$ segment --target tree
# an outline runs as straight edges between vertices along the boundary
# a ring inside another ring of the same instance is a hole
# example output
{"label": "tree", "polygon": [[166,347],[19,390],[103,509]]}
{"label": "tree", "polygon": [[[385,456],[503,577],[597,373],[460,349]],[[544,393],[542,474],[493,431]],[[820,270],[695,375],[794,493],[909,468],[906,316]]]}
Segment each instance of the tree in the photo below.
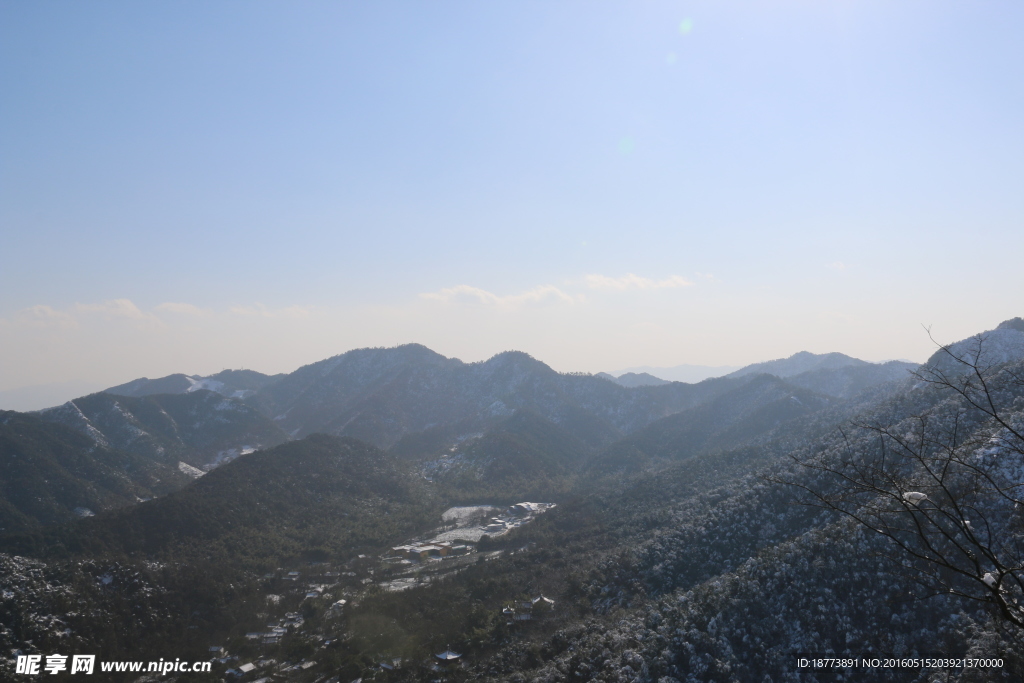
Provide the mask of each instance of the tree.
{"label": "tree", "polygon": [[854,423],[852,430],[843,430],[843,448],[809,458],[794,458],[808,476],[791,478],[784,482],[799,488],[806,494],[801,502],[838,512],[888,540],[888,557],[902,575],[917,583],[928,595],[951,594],[992,605],[1002,621],[1024,630],[1024,383],[1023,363],[1008,362],[987,350],[984,334],[956,345],[941,345],[929,363],[913,373],[918,382],[908,393],[930,393],[917,414]]}

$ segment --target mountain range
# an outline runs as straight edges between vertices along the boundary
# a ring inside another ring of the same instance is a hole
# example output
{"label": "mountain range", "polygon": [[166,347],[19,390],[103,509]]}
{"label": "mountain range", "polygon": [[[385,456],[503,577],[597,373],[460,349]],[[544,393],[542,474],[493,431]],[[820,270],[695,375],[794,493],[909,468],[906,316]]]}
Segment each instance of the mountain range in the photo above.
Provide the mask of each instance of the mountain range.
{"label": "mountain range", "polygon": [[[446,358],[419,345],[352,351],[281,376],[219,374],[138,380],[34,414],[0,412],[0,455],[3,459],[0,548],[0,648],[42,653],[72,644],[121,658],[164,657],[168,647],[197,658],[221,644],[234,654],[213,676],[251,660],[263,669],[235,675],[243,683],[270,675],[285,681],[419,680],[550,681],[721,681],[810,680],[793,653],[918,657],[925,653],[1001,659],[1001,670],[942,670],[943,681],[1021,680],[1024,639],[1000,617],[983,576],[956,580],[955,591],[930,592],[886,539],[805,495],[809,490],[847,502],[854,493],[827,468],[893,460],[922,447],[927,458],[949,445],[1010,492],[1024,480],[1016,428],[1024,419],[1024,323],[1018,317],[989,332],[940,348],[925,365],[868,363],[839,354],[799,354],[693,384],[562,374],[523,353],[508,352],[477,364]],[[409,570],[381,560],[390,547],[434,534],[442,511],[451,506],[505,506],[527,499],[558,506],[503,536],[482,539],[474,555]],[[1012,553],[1020,519],[1011,502],[978,498],[956,529],[998,528]],[[287,612],[302,621],[279,643],[254,642],[246,635]],[[842,680],[932,680],[934,672],[918,667],[912,671],[844,670]],[[524,623],[502,615],[541,594],[555,601],[551,616]],[[461,652],[464,664],[441,675],[427,659],[444,650]],[[992,405],[979,404],[971,367],[988,383]],[[942,490],[922,479],[913,484],[937,502]],[[287,577],[316,575],[306,584]],[[905,502],[907,515],[924,510]]]}
{"label": "mountain range", "polygon": [[[305,366],[290,374],[269,376],[250,370],[227,370],[207,377],[178,374],[156,379],[142,378],[23,417],[72,429],[88,439],[65,447],[69,458],[94,458],[94,449],[132,459],[134,472],[160,471],[161,485],[127,494],[92,497],[90,503],[45,512],[10,496],[5,503],[22,522],[10,522],[10,530],[52,523],[80,507],[97,513],[173,490],[242,455],[317,433],[355,438],[384,449],[447,481],[458,478],[467,496],[499,492],[514,479],[522,484],[531,477],[544,484],[523,489],[535,493],[565,491],[569,476],[582,468],[593,473],[647,469],[671,459],[739,443],[766,433],[784,422],[828,403],[904,377],[911,364],[871,364],[838,354],[803,354],[758,366],[772,374],[745,371],[695,384],[662,381],[640,375],[611,376],[562,374],[524,353],[507,352],[480,363],[462,363],[415,344],[389,349],[360,349]],[[89,490],[103,485],[105,474],[94,468],[78,469],[77,489]],[[572,451],[573,459],[552,455]]]}
{"label": "mountain range", "polygon": [[173,464],[165,463],[103,445],[74,429],[45,421],[34,415],[0,410],[0,533],[14,533],[67,522],[77,517],[92,515],[99,511],[127,506],[162,495],[186,485],[192,478]]}

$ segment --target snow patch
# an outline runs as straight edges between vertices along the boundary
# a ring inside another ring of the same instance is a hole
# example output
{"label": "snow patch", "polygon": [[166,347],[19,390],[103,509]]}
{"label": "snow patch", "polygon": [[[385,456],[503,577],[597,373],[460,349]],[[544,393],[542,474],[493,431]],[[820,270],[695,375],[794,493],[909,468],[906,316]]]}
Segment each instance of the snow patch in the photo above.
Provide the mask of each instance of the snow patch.
{"label": "snow patch", "polygon": [[203,469],[207,472],[220,466],[232,461],[238,457],[252,453],[256,451],[258,447],[247,445],[242,446],[219,451],[211,462],[205,465]]}
{"label": "snow patch", "polygon": [[468,525],[473,518],[486,517],[501,508],[490,505],[473,506],[451,507],[442,514],[442,521],[459,525]]}
{"label": "snow patch", "polygon": [[179,460],[178,465],[179,471],[186,475],[196,479],[204,475],[204,471]]}
{"label": "snow patch", "polygon": [[203,389],[223,394],[224,386],[222,382],[215,380],[199,377],[197,378],[186,376],[186,379],[191,383],[185,393],[191,393]]}

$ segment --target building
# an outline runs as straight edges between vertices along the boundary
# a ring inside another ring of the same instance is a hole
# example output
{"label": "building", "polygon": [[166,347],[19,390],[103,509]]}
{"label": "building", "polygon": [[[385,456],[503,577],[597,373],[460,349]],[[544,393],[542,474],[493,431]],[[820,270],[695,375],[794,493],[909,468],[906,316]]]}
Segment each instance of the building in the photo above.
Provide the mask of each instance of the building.
{"label": "building", "polygon": [[541,595],[531,600],[532,610],[535,613],[546,613],[552,611],[556,602],[542,595]]}
{"label": "building", "polygon": [[511,515],[522,517],[540,514],[554,507],[556,504],[548,503],[542,503],[522,502],[509,507],[507,513]]}
{"label": "building", "polygon": [[508,621],[509,624],[516,622],[530,621],[536,619],[542,618],[554,610],[555,605],[555,601],[542,595],[540,595],[532,599],[517,601],[503,609],[502,613]]}
{"label": "building", "polygon": [[449,648],[445,651],[435,656],[438,661],[438,664],[444,667],[458,666],[462,656],[460,653],[456,653]]}

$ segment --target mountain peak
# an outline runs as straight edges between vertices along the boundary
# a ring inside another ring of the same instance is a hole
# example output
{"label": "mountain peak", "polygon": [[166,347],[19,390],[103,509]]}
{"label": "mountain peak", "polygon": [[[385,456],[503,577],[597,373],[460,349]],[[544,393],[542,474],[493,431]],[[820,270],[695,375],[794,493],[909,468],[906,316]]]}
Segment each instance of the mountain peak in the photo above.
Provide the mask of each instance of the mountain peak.
{"label": "mountain peak", "polygon": [[1024,318],[1020,317],[1016,317],[1002,322],[997,326],[996,330],[1002,330],[1006,329],[1011,330],[1015,330],[1020,332],[1024,332]]}
{"label": "mountain peak", "polygon": [[981,367],[989,367],[1008,362],[1024,359],[1024,319],[1017,317],[1002,322],[995,329],[980,333],[945,346],[934,353],[926,363],[926,367],[939,370],[946,373],[959,374],[969,370],[969,366],[961,364],[955,359],[961,359]]}
{"label": "mountain peak", "polygon": [[542,369],[551,371],[550,367],[541,361],[534,358],[526,352],[510,350],[496,354],[483,363],[486,366],[503,367],[514,366],[527,368]]}
{"label": "mountain peak", "polygon": [[450,359],[418,343],[410,343],[391,347],[365,347],[351,350],[324,360],[313,363],[300,369],[311,368],[318,368],[329,371],[346,362],[355,361],[384,362],[388,364],[399,363],[430,363],[434,364],[448,362],[456,359]]}
{"label": "mountain peak", "polygon": [[736,377],[758,373],[768,373],[782,378],[794,376],[808,371],[825,369],[830,370],[853,366],[864,367],[872,364],[837,352],[818,354],[806,351],[800,351],[787,358],[751,364],[727,376]]}
{"label": "mountain peak", "polygon": [[606,379],[628,388],[634,388],[644,386],[657,386],[671,383],[670,382],[645,372],[627,372],[617,377],[607,373],[599,373],[595,376]]}

